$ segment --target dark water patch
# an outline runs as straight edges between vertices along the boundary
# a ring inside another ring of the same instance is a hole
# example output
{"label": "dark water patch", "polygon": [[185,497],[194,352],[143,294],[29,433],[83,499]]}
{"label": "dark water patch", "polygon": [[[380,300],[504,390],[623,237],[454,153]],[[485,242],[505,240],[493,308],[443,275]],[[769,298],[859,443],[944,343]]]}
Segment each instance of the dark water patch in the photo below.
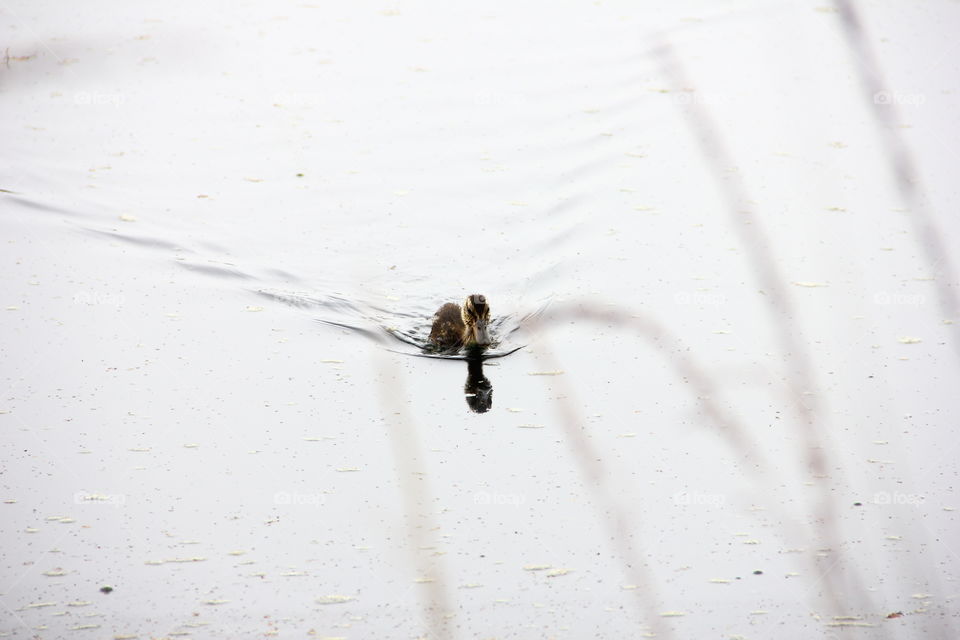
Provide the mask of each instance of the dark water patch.
{"label": "dark water patch", "polygon": [[188,270],[216,277],[246,280],[253,279],[253,276],[243,272],[233,265],[226,264],[222,265],[212,264],[199,264],[181,261],[177,261],[177,264]]}
{"label": "dark water patch", "polygon": [[50,214],[62,215],[72,217],[87,217],[87,215],[75,209],[69,209],[51,204],[47,202],[41,202],[7,189],[1,189],[6,196],[7,201],[12,202],[23,208]]}
{"label": "dark water patch", "polygon": [[284,270],[278,269],[267,269],[264,273],[274,279],[289,283],[297,283],[301,282],[301,279],[293,274]]}
{"label": "dark water patch", "polygon": [[271,300],[280,302],[289,306],[301,309],[322,309],[331,310],[339,313],[356,314],[362,314],[359,305],[338,294],[330,294],[323,296],[313,294],[267,289],[258,289],[256,293]]}
{"label": "dark water patch", "polygon": [[166,240],[155,238],[131,235],[115,231],[109,231],[89,228],[85,230],[92,234],[101,235],[130,244],[146,247],[153,249],[161,249],[173,252],[182,253],[193,253],[180,245]]}

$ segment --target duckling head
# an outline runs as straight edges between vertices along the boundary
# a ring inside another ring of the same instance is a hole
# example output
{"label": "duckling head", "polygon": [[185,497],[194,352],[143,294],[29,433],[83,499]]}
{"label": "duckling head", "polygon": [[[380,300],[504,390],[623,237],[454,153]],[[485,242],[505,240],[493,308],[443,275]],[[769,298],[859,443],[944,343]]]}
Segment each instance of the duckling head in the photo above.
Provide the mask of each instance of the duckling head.
{"label": "duckling head", "polygon": [[465,326],[464,337],[465,346],[485,347],[491,344],[491,340],[489,332],[489,322],[490,312],[485,296],[478,294],[474,294],[467,297],[461,308],[461,317]]}

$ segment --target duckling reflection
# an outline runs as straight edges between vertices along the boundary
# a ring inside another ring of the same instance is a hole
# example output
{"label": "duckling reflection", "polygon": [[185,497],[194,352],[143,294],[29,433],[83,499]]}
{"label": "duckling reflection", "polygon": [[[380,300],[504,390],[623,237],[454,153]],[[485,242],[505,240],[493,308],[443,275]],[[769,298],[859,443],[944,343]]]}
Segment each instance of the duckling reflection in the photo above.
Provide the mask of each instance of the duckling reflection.
{"label": "duckling reflection", "polygon": [[430,343],[440,350],[453,353],[463,348],[473,351],[481,351],[491,344],[489,329],[490,310],[485,296],[478,294],[468,295],[461,307],[454,303],[446,303],[434,315],[430,336]]}
{"label": "duckling reflection", "polygon": [[483,372],[483,361],[479,354],[475,354],[467,359],[468,369],[468,374],[464,389],[465,399],[471,410],[477,413],[487,412],[492,406],[492,384]]}

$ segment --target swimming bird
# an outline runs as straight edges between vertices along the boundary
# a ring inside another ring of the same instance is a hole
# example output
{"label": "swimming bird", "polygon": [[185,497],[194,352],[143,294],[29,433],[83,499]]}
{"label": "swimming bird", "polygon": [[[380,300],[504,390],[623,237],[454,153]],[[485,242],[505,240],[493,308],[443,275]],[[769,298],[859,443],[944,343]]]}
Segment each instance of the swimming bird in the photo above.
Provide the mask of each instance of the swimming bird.
{"label": "swimming bird", "polygon": [[470,349],[483,349],[491,344],[489,328],[490,311],[485,296],[478,294],[468,295],[462,306],[452,303],[446,303],[435,313],[429,342],[443,350],[456,351],[463,347]]}

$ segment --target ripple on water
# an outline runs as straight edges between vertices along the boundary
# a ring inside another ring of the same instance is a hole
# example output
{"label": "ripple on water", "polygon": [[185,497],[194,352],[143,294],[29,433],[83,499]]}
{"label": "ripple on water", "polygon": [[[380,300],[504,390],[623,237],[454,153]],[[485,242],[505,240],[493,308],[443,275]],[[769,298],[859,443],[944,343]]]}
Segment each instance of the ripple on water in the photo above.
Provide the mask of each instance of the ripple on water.
{"label": "ripple on water", "polygon": [[[315,318],[321,323],[350,330],[391,350],[416,356],[463,360],[474,356],[464,353],[442,353],[428,340],[435,309],[427,303],[414,301],[398,301],[389,307],[332,294],[327,295],[272,289],[261,289],[256,293],[267,298],[299,309],[319,311],[323,316]],[[496,316],[490,324],[495,343],[483,353],[482,359],[503,357],[523,348],[522,335],[525,324],[542,314],[549,304],[548,300],[532,311],[524,313],[508,313]]]}

